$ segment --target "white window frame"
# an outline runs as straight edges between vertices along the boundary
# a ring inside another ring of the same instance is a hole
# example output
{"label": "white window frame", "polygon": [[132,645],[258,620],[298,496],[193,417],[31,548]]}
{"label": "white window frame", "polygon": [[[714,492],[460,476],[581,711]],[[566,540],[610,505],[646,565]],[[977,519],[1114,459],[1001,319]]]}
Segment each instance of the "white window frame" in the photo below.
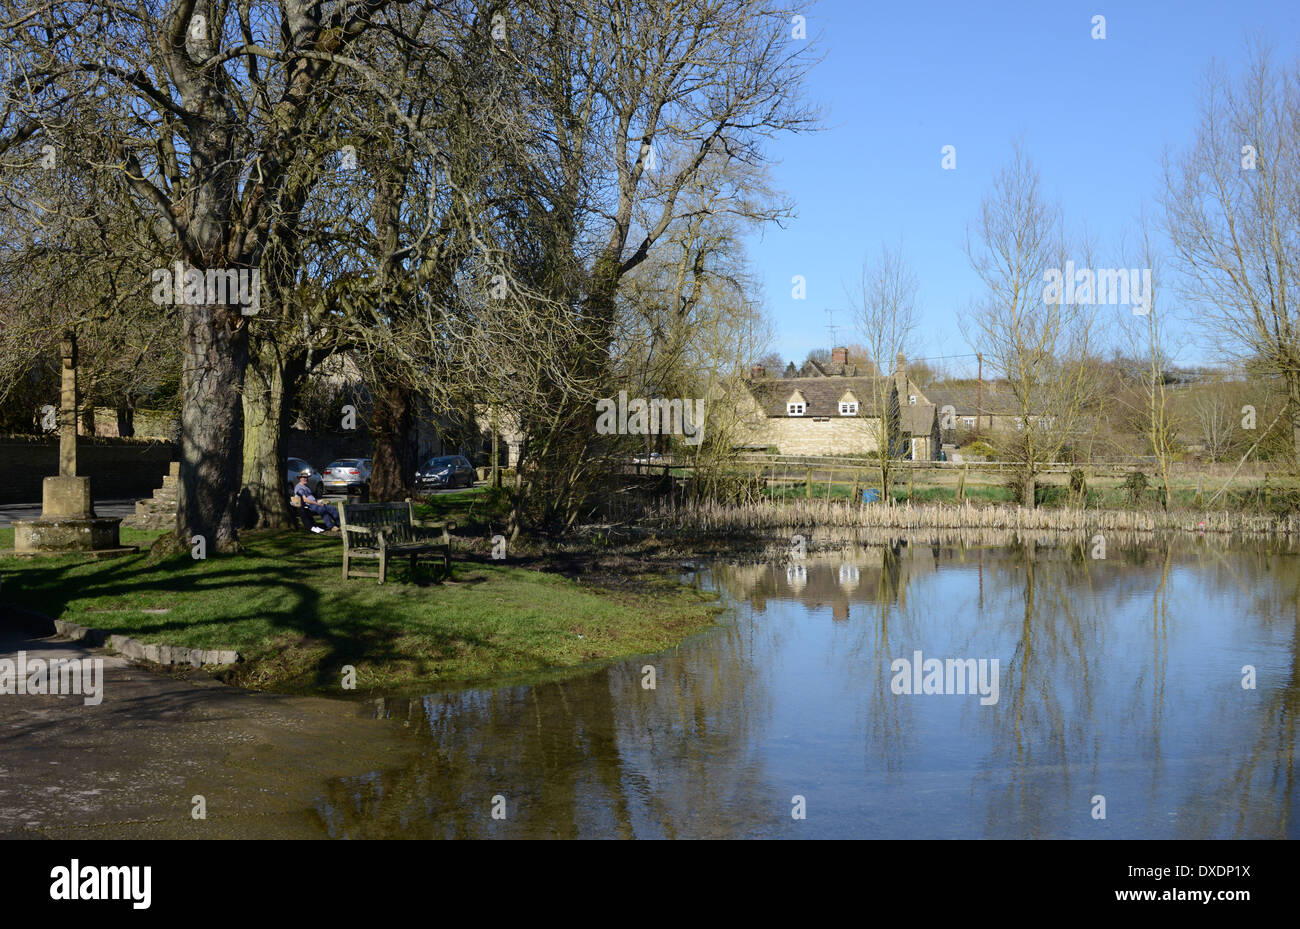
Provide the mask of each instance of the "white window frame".
{"label": "white window frame", "polygon": [[917,395],[909,395],[908,399],[909,405],[915,405],[917,401]]}
{"label": "white window frame", "polygon": [[855,401],[841,401],[839,404],[839,411],[841,416],[851,416],[858,414],[859,404]]}
{"label": "white window frame", "polygon": [[974,428],[975,424],[975,417],[962,417],[962,422],[964,427],[969,428]]}
{"label": "white window frame", "polygon": [[802,402],[794,402],[792,401],[787,403],[787,414],[791,416],[803,416],[806,412],[806,403]]}

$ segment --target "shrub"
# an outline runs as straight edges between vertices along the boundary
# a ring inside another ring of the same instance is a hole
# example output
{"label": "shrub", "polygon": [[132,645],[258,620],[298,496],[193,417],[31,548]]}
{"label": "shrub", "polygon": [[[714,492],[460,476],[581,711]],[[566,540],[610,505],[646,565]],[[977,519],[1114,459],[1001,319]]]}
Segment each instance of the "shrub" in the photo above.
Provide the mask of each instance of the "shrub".
{"label": "shrub", "polygon": [[1129,505],[1136,506],[1140,505],[1143,497],[1150,483],[1148,477],[1142,471],[1134,471],[1129,473],[1125,479],[1124,484],[1126,499]]}

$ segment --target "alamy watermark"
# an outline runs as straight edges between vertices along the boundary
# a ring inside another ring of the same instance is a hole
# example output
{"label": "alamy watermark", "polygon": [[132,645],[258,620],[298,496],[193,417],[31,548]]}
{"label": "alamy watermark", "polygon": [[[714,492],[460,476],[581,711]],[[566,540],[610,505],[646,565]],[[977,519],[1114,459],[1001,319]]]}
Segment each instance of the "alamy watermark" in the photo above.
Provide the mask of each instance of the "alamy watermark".
{"label": "alamy watermark", "polygon": [[681,435],[685,444],[691,446],[699,445],[704,436],[704,398],[692,399],[633,398],[629,401],[626,391],[620,391],[616,402],[613,398],[598,399],[596,405],[597,416],[596,431],[602,435],[652,435],[664,434]]}
{"label": "alamy watermark", "polygon": [[1064,269],[1050,268],[1044,272],[1043,302],[1049,305],[1131,305],[1133,315],[1148,315],[1151,309],[1152,289],[1151,269],[1126,268],[1075,268],[1073,261],[1067,261]]}
{"label": "alamy watermark", "polygon": [[0,659],[0,695],[82,695],[84,705],[97,705],[103,700],[103,660],[99,658],[65,659],[55,658],[28,658],[26,651],[18,651],[16,659]]}
{"label": "alamy watermark", "polygon": [[156,305],[239,305],[243,316],[257,315],[260,311],[261,282],[259,269],[206,269],[186,268],[182,262],[176,262],[172,269],[158,268],[152,272],[153,289],[152,300]]}
{"label": "alamy watermark", "polygon": [[999,659],[973,658],[924,659],[921,650],[915,650],[911,660],[899,657],[891,662],[890,669],[894,674],[891,683],[891,690],[895,695],[968,694],[980,694],[980,705],[991,705],[999,702]]}
{"label": "alamy watermark", "polygon": [[130,900],[134,909],[149,909],[151,902],[151,866],[105,866],[81,865],[79,859],[73,858],[68,866],[57,866],[51,870],[50,876],[53,880],[50,889],[50,898],[57,901],[98,900]]}

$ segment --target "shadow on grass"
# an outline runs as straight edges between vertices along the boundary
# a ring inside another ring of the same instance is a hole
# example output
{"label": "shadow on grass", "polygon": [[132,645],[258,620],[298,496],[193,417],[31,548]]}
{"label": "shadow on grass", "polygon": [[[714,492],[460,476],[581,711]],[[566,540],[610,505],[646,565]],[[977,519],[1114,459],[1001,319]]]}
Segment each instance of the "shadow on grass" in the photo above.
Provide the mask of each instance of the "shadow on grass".
{"label": "shadow on grass", "polygon": [[[401,639],[420,616],[419,602],[402,596],[403,590],[442,582],[454,575],[421,564],[413,576],[406,561],[391,565],[386,586],[367,579],[341,579],[341,547],[336,538],[308,540],[300,533],[273,530],[244,533],[245,553],[196,561],[187,555],[155,559],[143,554],[102,561],[68,558],[30,560],[5,564],[2,600],[56,618],[68,619],[71,611],[79,623],[149,642],[235,649],[255,660],[271,660],[294,648],[304,651],[294,668],[282,668],[297,686],[326,690],[339,687],[342,665],[401,663],[417,674],[437,665],[440,657],[468,648],[501,648],[462,630],[453,633],[425,623],[419,626],[422,654],[402,650]],[[150,605],[186,597],[185,618],[114,622],[114,612],[140,613]],[[246,625],[234,642],[216,641],[225,628]],[[457,583],[483,583],[482,576]],[[95,607],[115,607],[97,614]]]}

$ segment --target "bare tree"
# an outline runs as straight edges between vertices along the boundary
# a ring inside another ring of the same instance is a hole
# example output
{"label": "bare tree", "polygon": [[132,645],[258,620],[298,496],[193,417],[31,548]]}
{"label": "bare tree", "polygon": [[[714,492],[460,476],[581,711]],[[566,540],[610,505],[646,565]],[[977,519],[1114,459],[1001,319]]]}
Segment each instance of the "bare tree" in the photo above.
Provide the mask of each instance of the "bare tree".
{"label": "bare tree", "polygon": [[1180,422],[1172,403],[1168,386],[1168,375],[1171,363],[1166,322],[1169,314],[1158,299],[1163,276],[1159,258],[1153,247],[1148,227],[1144,219],[1140,228],[1140,264],[1150,271],[1151,286],[1144,307],[1145,313],[1131,313],[1122,317],[1121,328],[1130,347],[1142,346],[1147,356],[1142,362],[1139,422],[1160,471],[1162,490],[1162,506],[1167,510],[1170,502],[1170,474],[1178,442]]}
{"label": "bare tree", "polygon": [[[325,3],[314,0],[249,0],[238,5],[211,0],[150,0],[129,6],[96,0],[55,0],[34,8],[13,0],[0,0],[0,42],[6,61],[0,109],[0,154],[52,146],[62,159],[62,169],[112,179],[124,195],[119,202],[149,223],[163,253],[198,271],[260,272],[261,257],[291,185],[296,160],[340,67],[349,67],[379,82],[383,75],[347,55],[351,46],[381,20],[389,0]],[[248,304],[210,294],[202,301],[185,300],[179,307],[182,354],[181,464],[176,531],[181,541],[203,534],[215,551],[236,547],[235,505],[240,482],[243,423],[241,394],[249,351]],[[143,294],[155,268],[138,267]],[[93,120],[73,120],[77,113],[92,113]]]}
{"label": "bare tree", "polygon": [[1215,67],[1205,76],[1197,136],[1186,150],[1166,161],[1164,191],[1165,223],[1179,264],[1181,292],[1227,354],[1262,365],[1285,384],[1294,451],[1300,463],[1300,314],[1296,303],[1300,290],[1300,76],[1295,65],[1277,67],[1266,48],[1252,47],[1245,73],[1235,81]]}
{"label": "bare tree", "polygon": [[1202,392],[1193,405],[1193,414],[1195,418],[1199,438],[1211,461],[1220,461],[1232,446],[1237,422],[1237,413],[1221,388]]}
{"label": "bare tree", "polygon": [[1018,483],[1022,505],[1035,506],[1036,478],[1045,463],[1055,461],[1066,446],[1085,431],[1088,408],[1096,390],[1096,368],[1090,361],[1096,315],[1091,299],[1069,299],[1059,288],[1052,294],[1050,270],[1059,277],[1067,268],[1067,257],[1076,256],[1083,267],[1091,267],[1091,248],[1085,244],[1072,248],[1066,238],[1058,206],[1048,203],[1041,192],[1039,174],[1018,145],[1010,164],[999,173],[991,193],[984,199],[973,242],[968,235],[967,253],[988,292],[961,320],[968,340],[1006,381],[1014,408],[1017,435],[1005,445],[1005,452],[1019,464]]}
{"label": "bare tree", "polygon": [[916,298],[919,287],[918,279],[901,250],[882,245],[878,258],[863,261],[859,286],[847,295],[853,310],[857,329],[868,357],[881,374],[870,378],[870,397],[860,398],[859,415],[865,418],[873,437],[880,475],[882,499],[892,503],[891,489],[894,459],[904,452],[901,442],[901,395],[907,387],[882,374],[900,357],[908,353],[917,324]]}

